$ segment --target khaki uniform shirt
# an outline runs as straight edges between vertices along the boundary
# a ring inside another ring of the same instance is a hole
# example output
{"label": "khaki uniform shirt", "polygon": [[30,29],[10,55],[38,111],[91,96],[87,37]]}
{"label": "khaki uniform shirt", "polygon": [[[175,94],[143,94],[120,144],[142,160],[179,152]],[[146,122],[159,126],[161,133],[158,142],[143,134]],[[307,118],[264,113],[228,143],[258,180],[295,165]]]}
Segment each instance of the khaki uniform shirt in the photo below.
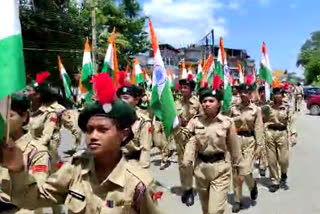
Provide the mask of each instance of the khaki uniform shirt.
{"label": "khaki uniform shirt", "polygon": [[[22,150],[25,164],[28,175],[33,175],[34,179],[39,183],[43,183],[48,177],[52,167],[50,161],[50,157],[48,152],[47,147],[40,145],[35,144],[32,141],[32,137],[29,132],[16,141],[17,146]],[[14,186],[15,184],[10,182],[10,178],[8,170],[0,167],[0,199],[4,201],[11,201],[10,194],[12,185]],[[34,213],[34,211],[27,210],[23,210],[23,213]],[[33,184],[32,180],[29,184]],[[17,210],[13,210],[14,214]]]}
{"label": "khaki uniform shirt", "polygon": [[233,95],[231,101],[231,107],[232,107],[239,104],[241,101],[241,99],[239,95]]}
{"label": "khaki uniform shirt", "polygon": [[295,96],[299,96],[298,95],[302,96],[304,93],[302,86],[296,86],[294,90],[294,91]]}
{"label": "khaki uniform shirt", "polygon": [[81,130],[78,125],[78,123],[79,111],[75,109],[64,110],[61,116],[61,123],[64,127],[70,131],[74,139],[74,143],[73,146],[74,148],[81,143],[81,134],[82,134]]}
{"label": "khaki uniform shirt", "polygon": [[193,117],[198,114],[199,114],[201,104],[200,106],[200,104],[199,99],[195,96],[190,96],[192,97],[188,100],[183,100],[183,96],[181,99],[182,100],[176,100],[175,104],[176,106],[177,111],[177,115],[179,116],[182,123],[181,125],[184,127],[185,127],[192,117]]}
{"label": "khaki uniform shirt", "polygon": [[237,136],[234,124],[231,118],[228,117],[221,114],[219,114],[213,119],[209,118],[203,114],[195,116],[188,124],[184,131],[185,132],[192,136],[187,143],[185,152],[184,157],[184,163],[188,163],[192,166],[195,162],[196,154],[200,153],[204,155],[212,155],[220,153],[224,153],[225,157],[230,152],[233,167],[238,167],[240,174],[246,174],[241,153],[240,146],[237,140]]}
{"label": "khaki uniform shirt", "polygon": [[273,102],[270,102],[270,104],[264,107],[262,111],[265,112],[265,127],[268,127],[269,125],[273,125],[281,127],[287,127],[287,130],[289,134],[289,136],[297,134],[296,130],[293,125],[293,114],[291,110],[290,111],[290,107],[287,103],[283,102],[279,105],[277,105]]}
{"label": "khaki uniform shirt", "polygon": [[150,154],[152,139],[152,123],[151,119],[147,116],[137,107],[136,110],[138,120],[131,126],[134,136],[133,140],[130,141],[123,149],[123,150],[126,155],[138,152],[141,152],[140,157],[140,159],[142,162],[143,167],[148,167],[150,163],[150,162],[149,158]]}
{"label": "khaki uniform shirt", "polygon": [[39,143],[46,146],[50,145],[51,140],[52,141],[57,145],[60,141],[60,127],[61,127],[58,113],[64,111],[65,109],[64,107],[56,102],[55,102],[49,106],[44,106],[44,105],[39,108],[30,119],[30,123],[29,124],[28,129],[35,140]]}
{"label": "khaki uniform shirt", "polygon": [[[55,173],[48,178],[45,183],[32,185],[27,185],[28,180],[26,172],[16,173],[10,173],[10,177],[15,185],[11,193],[13,201],[22,207],[33,209],[45,206],[50,206],[56,204],[64,204],[70,213],[80,213],[91,214],[95,213],[116,214],[155,214],[159,213],[157,207],[152,199],[152,188],[153,178],[149,175],[147,171],[143,169],[134,163],[130,163],[123,157],[106,179],[102,182],[98,182],[95,170],[94,160],[91,153],[84,153],[75,155],[70,163],[66,163]],[[21,194],[23,192],[26,194]]]}
{"label": "khaki uniform shirt", "polygon": [[257,146],[263,146],[265,142],[264,141],[264,129],[261,111],[261,109],[257,106],[251,102],[248,106],[244,106],[241,102],[239,105],[235,106],[234,105],[231,109],[230,115],[235,123],[236,128],[237,132],[242,131],[254,132],[254,136],[256,141]]}

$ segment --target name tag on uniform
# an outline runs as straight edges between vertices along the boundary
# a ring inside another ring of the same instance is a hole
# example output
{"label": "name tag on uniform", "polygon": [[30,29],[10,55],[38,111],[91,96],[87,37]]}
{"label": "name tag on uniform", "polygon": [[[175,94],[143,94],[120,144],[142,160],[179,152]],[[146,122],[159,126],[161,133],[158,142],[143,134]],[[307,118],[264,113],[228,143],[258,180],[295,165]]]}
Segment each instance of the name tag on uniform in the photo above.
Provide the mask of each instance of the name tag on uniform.
{"label": "name tag on uniform", "polygon": [[195,129],[205,129],[205,127],[201,126],[196,126]]}
{"label": "name tag on uniform", "polygon": [[76,192],[75,192],[71,190],[69,190],[68,194],[69,194],[73,197],[79,200],[84,201],[85,200],[85,196]]}

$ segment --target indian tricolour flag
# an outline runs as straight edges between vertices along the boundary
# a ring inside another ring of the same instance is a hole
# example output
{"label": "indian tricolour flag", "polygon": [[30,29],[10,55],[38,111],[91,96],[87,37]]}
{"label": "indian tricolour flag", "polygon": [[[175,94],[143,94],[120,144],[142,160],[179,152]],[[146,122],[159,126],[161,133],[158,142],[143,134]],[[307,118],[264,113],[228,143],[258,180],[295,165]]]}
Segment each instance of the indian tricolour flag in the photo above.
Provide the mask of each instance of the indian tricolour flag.
{"label": "indian tricolour flag", "polygon": [[58,65],[60,73],[60,77],[62,78],[64,89],[65,95],[68,100],[72,101],[71,85],[71,81],[69,75],[67,73],[65,68],[62,63],[60,56],[58,56]]}
{"label": "indian tricolour flag", "polygon": [[241,62],[240,61],[239,59],[237,62],[237,65],[239,73],[239,82],[240,84],[244,84],[244,74]]}
{"label": "indian tricolour flag", "polygon": [[203,59],[199,59],[198,64],[198,66],[196,78],[195,83],[196,81],[196,86],[195,91],[198,91],[200,87],[200,85],[203,75],[202,60]]}
{"label": "indian tricolour flag", "polygon": [[[231,101],[232,97],[232,92],[230,80],[230,70],[228,66],[227,59],[225,54],[224,47],[223,38],[220,38],[220,45],[218,54],[217,67],[217,74],[218,78],[217,79],[223,78],[224,87],[223,100],[222,112],[227,112],[230,108]],[[222,70],[224,72],[221,74]],[[218,82],[217,85],[218,83],[220,87],[220,85]]]}
{"label": "indian tricolour flag", "polygon": [[153,79],[152,92],[151,103],[151,107],[154,113],[163,123],[166,136],[169,137],[173,130],[173,128],[179,124],[175,107],[172,93],[170,89],[168,78],[161,55],[156,36],[150,19],[149,18],[149,23],[151,38],[151,42],[154,53],[154,64]]}
{"label": "indian tricolour flag", "polygon": [[181,64],[182,62],[182,69],[180,77],[180,79],[187,79],[188,77],[188,73],[185,65],[185,61],[183,58]]}
{"label": "indian tricolour flag", "polygon": [[214,79],[213,88],[215,90],[219,89],[221,85],[224,78],[224,66],[226,63],[226,59],[224,47],[223,40],[223,38],[220,38],[219,47],[218,57],[217,62],[216,71],[214,75]]}
{"label": "indian tricolour flag", "polygon": [[5,124],[5,120],[7,117],[7,113],[10,106],[10,98],[8,96],[17,91],[25,88],[26,84],[26,79],[23,52],[22,38],[21,33],[21,29],[19,17],[19,8],[18,1],[14,0],[2,0],[0,3],[0,69],[0,140],[4,137]]}
{"label": "indian tricolour flag", "polygon": [[108,44],[107,52],[106,53],[102,70],[102,72],[108,72],[111,77],[113,78],[115,86],[117,87],[118,85],[118,71],[119,73],[117,58],[115,44],[115,29],[114,29],[110,36]]}
{"label": "indian tricolour flag", "polygon": [[260,79],[266,80],[265,81],[265,95],[266,101],[270,100],[270,86],[272,82],[272,72],[266,47],[265,43],[263,41],[262,48],[262,57],[260,65],[259,75]]}
{"label": "indian tricolour flag", "polygon": [[137,58],[135,58],[133,62],[133,68],[132,79],[135,81],[130,81],[134,84],[139,85],[140,83],[144,83],[145,81],[141,67]]}
{"label": "indian tricolour flag", "polygon": [[[91,79],[93,74],[94,74],[91,57],[91,53],[90,46],[88,40],[89,39],[86,39],[84,52],[83,59],[83,64],[81,76],[81,82],[82,86],[87,90],[85,91],[92,91],[92,86]],[[82,89],[80,88],[80,90],[84,90]]]}

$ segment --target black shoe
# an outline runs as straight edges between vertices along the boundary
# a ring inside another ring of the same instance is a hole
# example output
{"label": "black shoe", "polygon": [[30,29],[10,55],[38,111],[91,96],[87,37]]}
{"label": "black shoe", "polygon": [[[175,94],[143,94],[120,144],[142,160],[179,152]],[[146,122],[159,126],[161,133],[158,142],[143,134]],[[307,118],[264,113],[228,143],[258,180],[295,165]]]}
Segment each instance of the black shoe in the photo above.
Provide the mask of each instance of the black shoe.
{"label": "black shoe", "polygon": [[286,182],[288,177],[286,173],[282,173],[281,176],[281,182],[287,183]]}
{"label": "black shoe", "polygon": [[253,188],[250,193],[250,196],[253,201],[255,201],[256,200],[258,196],[258,191],[257,184],[255,181],[255,184]]}
{"label": "black shoe", "polygon": [[191,189],[186,191],[185,191],[182,196],[181,199],[182,202],[188,206],[192,206],[194,203],[194,199],[193,190]]}
{"label": "black shoe", "polygon": [[266,175],[266,170],[264,169],[259,169],[259,172],[261,177],[265,177]]}
{"label": "black shoe", "polygon": [[277,191],[279,189],[279,185],[272,185],[269,187],[269,191],[273,193]]}
{"label": "black shoe", "polygon": [[241,209],[241,203],[239,202],[235,202],[232,208],[232,212],[234,213],[238,213]]}

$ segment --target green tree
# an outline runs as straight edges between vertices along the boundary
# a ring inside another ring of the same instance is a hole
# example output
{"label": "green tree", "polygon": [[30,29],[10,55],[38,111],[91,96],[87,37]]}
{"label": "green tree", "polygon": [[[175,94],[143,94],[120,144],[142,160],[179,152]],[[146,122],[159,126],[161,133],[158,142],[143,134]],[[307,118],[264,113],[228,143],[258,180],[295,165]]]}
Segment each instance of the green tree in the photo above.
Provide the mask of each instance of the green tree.
{"label": "green tree", "polygon": [[[144,30],[145,17],[140,15],[141,11],[139,3],[134,0],[124,0],[120,1],[112,0],[94,0],[95,5],[93,5],[91,0],[85,1],[84,7],[80,9],[76,6],[74,0],[34,0],[34,8],[26,7],[22,6],[20,12],[24,45],[25,60],[27,72],[31,79],[34,79],[36,73],[46,70],[51,73],[51,80],[56,80],[58,84],[62,84],[58,77],[57,55],[59,54],[69,74],[78,74],[81,69],[84,44],[84,41],[87,36],[91,41],[91,12],[92,6],[95,6],[97,23],[96,27],[97,33],[97,62],[102,65],[104,56],[108,45],[108,39],[114,27],[117,31],[116,40],[120,68],[124,68],[130,58],[140,52],[144,52],[148,49],[149,45],[147,34]],[[73,84],[77,84],[73,77]]]}
{"label": "green tree", "polygon": [[306,84],[311,84],[317,81],[317,76],[320,75],[320,31],[316,31],[311,34],[311,38],[306,41],[301,48],[300,53],[298,57],[297,64],[297,66],[301,66],[305,69],[304,73],[305,79]]}

